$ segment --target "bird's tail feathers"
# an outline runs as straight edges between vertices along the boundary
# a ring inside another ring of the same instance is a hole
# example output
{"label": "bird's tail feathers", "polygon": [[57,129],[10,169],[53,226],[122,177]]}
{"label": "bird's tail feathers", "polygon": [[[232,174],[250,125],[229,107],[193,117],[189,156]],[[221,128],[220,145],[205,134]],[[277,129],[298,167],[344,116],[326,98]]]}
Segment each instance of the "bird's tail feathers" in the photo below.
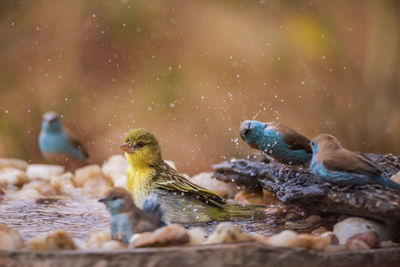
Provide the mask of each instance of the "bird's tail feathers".
{"label": "bird's tail feathers", "polygon": [[145,212],[153,215],[160,219],[162,219],[164,216],[164,212],[160,204],[159,202],[158,204],[158,195],[154,193],[152,194],[150,194],[144,201],[142,206],[142,210]]}
{"label": "bird's tail feathers", "polygon": [[398,183],[394,181],[389,178],[381,176],[379,176],[378,179],[379,182],[384,185],[388,187],[396,189],[400,189],[400,183]]}
{"label": "bird's tail feathers", "polygon": [[265,217],[266,213],[265,212],[266,207],[262,205],[250,205],[230,204],[225,204],[224,206],[225,210],[230,218],[238,219],[245,218],[251,219],[256,219]]}

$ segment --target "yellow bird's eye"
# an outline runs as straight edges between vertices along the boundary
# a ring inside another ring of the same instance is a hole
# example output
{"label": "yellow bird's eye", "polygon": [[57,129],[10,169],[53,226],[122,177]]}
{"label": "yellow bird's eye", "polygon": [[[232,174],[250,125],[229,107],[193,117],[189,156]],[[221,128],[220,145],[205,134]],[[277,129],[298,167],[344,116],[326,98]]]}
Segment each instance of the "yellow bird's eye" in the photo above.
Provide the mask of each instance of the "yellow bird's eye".
{"label": "yellow bird's eye", "polygon": [[145,146],[146,145],[142,142],[138,142],[136,145],[137,148],[139,149]]}

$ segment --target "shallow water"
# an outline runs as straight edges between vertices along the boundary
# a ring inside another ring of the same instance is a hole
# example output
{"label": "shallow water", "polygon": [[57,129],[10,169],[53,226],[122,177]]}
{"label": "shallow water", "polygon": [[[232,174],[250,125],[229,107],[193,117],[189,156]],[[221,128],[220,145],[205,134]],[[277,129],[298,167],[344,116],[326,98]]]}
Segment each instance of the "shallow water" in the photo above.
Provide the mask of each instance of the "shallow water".
{"label": "shallow water", "polygon": [[[109,228],[109,215],[102,203],[98,202],[96,197],[84,196],[60,196],[35,200],[25,200],[25,201],[13,199],[11,194],[0,203],[0,220],[11,228],[19,231],[23,239],[27,240],[35,236],[43,235],[59,229],[62,229],[72,234],[75,238],[83,241],[89,237],[91,232],[100,231],[107,231]],[[278,232],[284,229],[284,223],[289,220],[286,218],[291,209],[284,212],[267,215],[263,220],[239,220],[230,222],[233,224],[239,226],[247,232],[256,232],[265,235],[270,235]],[[207,233],[211,233],[220,222],[209,222],[207,223],[200,223],[184,224],[186,228],[203,227]],[[311,230],[320,225],[313,225]],[[297,214],[296,220],[301,219]],[[302,229],[304,232],[308,229]]]}

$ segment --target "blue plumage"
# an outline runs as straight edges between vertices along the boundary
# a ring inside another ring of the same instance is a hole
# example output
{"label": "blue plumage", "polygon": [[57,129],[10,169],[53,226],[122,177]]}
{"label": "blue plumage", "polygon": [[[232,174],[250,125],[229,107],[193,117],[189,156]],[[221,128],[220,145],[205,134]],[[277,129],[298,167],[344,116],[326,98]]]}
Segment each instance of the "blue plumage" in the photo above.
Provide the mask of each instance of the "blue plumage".
{"label": "blue plumage", "polygon": [[82,161],[86,160],[89,156],[84,146],[80,143],[78,139],[74,138],[71,133],[64,128],[63,127],[60,120],[58,116],[55,112],[48,112],[44,114],[42,124],[42,129],[39,138],[39,147],[42,154],[47,160],[52,161],[59,163],[64,163],[71,160]]}
{"label": "blue plumage", "polygon": [[399,189],[400,185],[392,180],[384,176],[379,166],[365,158],[355,153],[343,148],[335,137],[327,134],[320,135],[311,142],[311,146],[313,151],[313,155],[310,167],[313,173],[320,177],[326,182],[343,186],[359,185],[374,184],[381,184],[393,188]]}
{"label": "blue plumage", "polygon": [[280,162],[285,164],[302,165],[310,161],[312,156],[311,149],[309,145],[309,140],[305,137],[286,126],[282,124],[272,123],[264,123],[253,120],[246,120],[241,125],[240,130],[240,134],[243,140],[247,142],[252,147],[262,151],[271,156]]}
{"label": "blue plumage", "polygon": [[139,209],[134,203],[131,194],[126,189],[119,187],[115,187],[107,192],[105,196],[100,199],[99,201],[104,203],[107,210],[110,214],[110,227],[112,239],[121,241],[128,244],[133,234],[145,232],[150,232],[156,230],[157,228],[167,225],[163,222],[162,218],[164,214],[157,200],[157,195],[153,194],[146,199],[143,204],[143,210]]}

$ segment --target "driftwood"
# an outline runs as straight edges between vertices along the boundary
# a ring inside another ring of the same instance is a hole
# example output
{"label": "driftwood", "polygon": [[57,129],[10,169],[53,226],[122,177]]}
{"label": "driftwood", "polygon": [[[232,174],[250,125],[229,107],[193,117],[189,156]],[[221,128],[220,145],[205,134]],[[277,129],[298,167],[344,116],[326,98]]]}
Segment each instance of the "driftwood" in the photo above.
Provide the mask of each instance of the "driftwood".
{"label": "driftwood", "polygon": [[[385,222],[389,224],[396,224],[400,223],[400,191],[398,191],[378,185],[358,186],[350,188],[345,188],[329,184],[324,182],[318,177],[311,173],[307,167],[301,168],[297,167],[287,166],[285,170],[281,168],[285,165],[258,158],[249,160],[243,159],[233,160],[214,165],[215,175],[217,179],[224,181],[230,181],[249,188],[256,188],[261,187],[275,194],[279,200],[285,204],[294,205],[298,206],[310,213],[330,212],[340,214],[359,216]],[[396,173],[400,170],[400,157],[391,155],[369,154],[361,154],[381,166],[385,175],[389,177]]]}

